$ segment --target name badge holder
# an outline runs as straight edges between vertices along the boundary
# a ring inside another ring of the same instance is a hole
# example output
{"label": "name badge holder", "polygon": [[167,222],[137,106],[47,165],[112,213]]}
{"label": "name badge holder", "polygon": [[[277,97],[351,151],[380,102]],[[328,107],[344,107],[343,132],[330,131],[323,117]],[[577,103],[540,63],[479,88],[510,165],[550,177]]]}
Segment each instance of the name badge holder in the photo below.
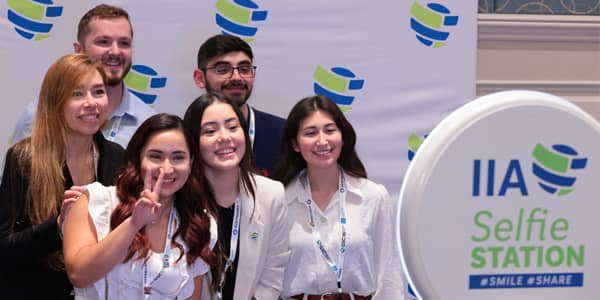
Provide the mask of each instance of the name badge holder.
{"label": "name badge holder", "polygon": [[346,228],[347,221],[346,214],[346,198],[345,177],[342,169],[340,167],[339,174],[339,189],[338,191],[340,195],[339,204],[339,219],[341,230],[341,235],[339,251],[339,264],[336,264],[325,248],[321,239],[321,235],[317,229],[316,219],[313,207],[312,195],[308,175],[306,171],[303,171],[307,193],[307,200],[305,201],[309,221],[309,225],[315,242],[315,246],[320,252],[332,271],[336,274],[338,293],[342,292],[341,284],[343,275],[343,267],[346,250],[346,235],[347,237]]}

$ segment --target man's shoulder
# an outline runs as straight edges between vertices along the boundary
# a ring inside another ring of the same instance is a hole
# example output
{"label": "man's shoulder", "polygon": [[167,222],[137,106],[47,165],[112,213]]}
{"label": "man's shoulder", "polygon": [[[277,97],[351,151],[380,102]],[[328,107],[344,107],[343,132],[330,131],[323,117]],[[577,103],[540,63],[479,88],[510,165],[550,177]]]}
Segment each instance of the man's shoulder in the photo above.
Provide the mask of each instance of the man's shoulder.
{"label": "man's shoulder", "polygon": [[142,121],[157,113],[150,105],[146,104],[143,100],[133,93],[131,91],[127,90],[129,97],[129,108],[127,113],[133,116]]}
{"label": "man's shoulder", "polygon": [[282,125],[285,121],[285,119],[276,115],[259,110],[253,107],[252,109],[253,109],[255,116],[256,120],[264,120],[273,123],[277,123]]}

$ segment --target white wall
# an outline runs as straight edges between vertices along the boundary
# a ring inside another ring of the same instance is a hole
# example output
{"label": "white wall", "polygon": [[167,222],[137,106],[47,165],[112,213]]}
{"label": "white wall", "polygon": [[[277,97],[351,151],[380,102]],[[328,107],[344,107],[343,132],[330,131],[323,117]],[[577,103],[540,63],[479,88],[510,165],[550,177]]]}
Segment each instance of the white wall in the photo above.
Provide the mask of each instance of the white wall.
{"label": "white wall", "polygon": [[479,14],[478,23],[477,92],[478,96],[501,90],[512,89],[529,89],[543,91],[557,95],[572,101],[600,120],[600,16],[568,16],[534,15]]}

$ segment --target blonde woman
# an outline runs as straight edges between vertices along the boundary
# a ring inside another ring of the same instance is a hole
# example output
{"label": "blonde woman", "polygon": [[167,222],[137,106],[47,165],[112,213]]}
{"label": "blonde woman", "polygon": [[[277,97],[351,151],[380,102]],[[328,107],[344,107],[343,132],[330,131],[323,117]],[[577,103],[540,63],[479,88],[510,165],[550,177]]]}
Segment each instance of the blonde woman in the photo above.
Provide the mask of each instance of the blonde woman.
{"label": "blonde woman", "polygon": [[122,159],[123,150],[119,145],[105,140],[100,130],[107,119],[107,101],[104,70],[84,54],[70,54],[60,58],[50,66],[44,78],[40,92],[36,118],[33,125],[31,137],[20,141],[7,151],[2,182],[0,186],[0,251],[5,258],[0,267],[0,295],[9,299],[69,299],[72,287],[64,270],[61,253],[62,243],[59,231],[63,221],[65,210],[74,199],[63,201],[64,191],[74,185],[83,185],[96,181],[110,184]]}

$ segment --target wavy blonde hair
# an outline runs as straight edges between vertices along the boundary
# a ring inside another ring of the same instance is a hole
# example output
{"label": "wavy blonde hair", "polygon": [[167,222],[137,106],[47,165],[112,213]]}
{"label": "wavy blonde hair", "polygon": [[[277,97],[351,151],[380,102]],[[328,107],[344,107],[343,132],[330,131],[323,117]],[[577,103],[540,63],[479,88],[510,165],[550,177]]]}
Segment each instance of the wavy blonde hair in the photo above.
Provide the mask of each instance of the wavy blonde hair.
{"label": "wavy blonde hair", "polygon": [[41,86],[36,116],[33,123],[31,137],[31,174],[28,189],[27,206],[30,220],[32,224],[39,224],[53,217],[57,216],[63,199],[64,183],[63,167],[66,160],[66,143],[67,129],[63,114],[65,103],[71,96],[72,92],[84,80],[96,71],[102,76],[103,82],[106,82],[106,76],[100,64],[92,61],[86,54],[75,53],[63,56],[51,65],[46,73]]}

